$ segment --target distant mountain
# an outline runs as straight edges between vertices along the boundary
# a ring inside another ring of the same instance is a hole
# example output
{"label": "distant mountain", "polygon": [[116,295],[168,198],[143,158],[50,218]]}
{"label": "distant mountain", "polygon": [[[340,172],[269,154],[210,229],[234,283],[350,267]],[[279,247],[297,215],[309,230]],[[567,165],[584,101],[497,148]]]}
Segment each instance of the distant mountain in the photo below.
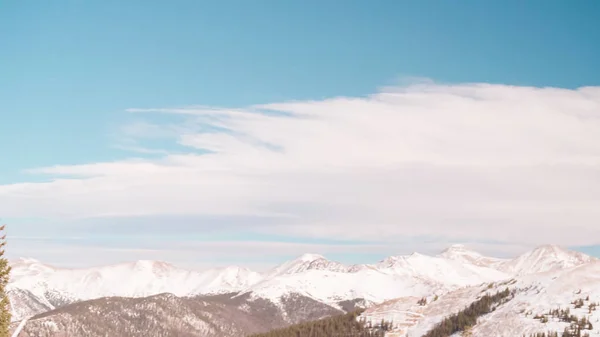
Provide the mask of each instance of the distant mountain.
{"label": "distant mountain", "polygon": [[76,269],[64,269],[52,267],[32,259],[21,259],[12,263],[11,281],[8,288],[13,305],[13,316],[17,319],[39,313],[42,308],[57,308],[63,305],[91,299],[114,296],[127,297],[144,297],[164,293],[169,293],[179,296],[188,296],[200,294],[214,294],[236,292],[246,288],[262,278],[260,274],[241,267],[230,267],[199,272],[180,269],[166,263],[157,261],[141,261],[94,268]]}
{"label": "distant mountain", "polygon": [[509,274],[518,275],[538,273],[570,268],[588,263],[594,261],[598,261],[598,259],[582,253],[568,250],[555,245],[540,246],[513,259],[503,262],[497,268]]}
{"label": "distant mountain", "polygon": [[[467,305],[472,298],[470,291],[483,291],[490,283],[494,286],[515,278],[530,285],[547,278],[547,274],[569,277],[560,273],[565,270],[573,271],[597,263],[598,259],[554,246],[542,246],[513,259],[500,259],[484,256],[461,245],[453,245],[435,257],[415,253],[403,256],[392,256],[374,264],[346,265],[327,259],[319,254],[305,254],[261,274],[244,268],[232,267],[202,271],[188,271],[159,261],[141,261],[94,268],[78,269],[64,269],[52,267],[32,259],[22,259],[13,263],[13,275],[8,288],[15,320],[46,313],[27,323],[27,329],[33,329],[44,318],[45,325],[52,325],[48,320],[68,326],[77,326],[86,323],[86,311],[71,311],[83,302],[93,306],[102,305],[94,299],[112,297],[111,303],[119,303],[117,311],[143,310],[144,305],[164,305],[163,297],[154,296],[168,292],[175,306],[201,308],[188,301],[199,296],[208,301],[207,296],[229,296],[228,302],[213,304],[233,308],[231,303],[239,303],[235,310],[254,307],[258,303],[268,303],[285,324],[295,321],[294,315],[310,316],[323,308],[337,312],[347,311],[356,307],[398,306],[411,315],[398,317],[397,323],[402,320],[423,322],[420,315],[427,315],[422,306],[415,306],[416,301],[424,297],[431,301],[437,297],[447,299],[460,295],[453,302],[449,300],[445,310],[455,310],[457,305]],[[289,317],[286,309],[295,298],[302,303],[302,312],[295,312]],[[176,322],[165,305],[165,313],[158,313],[155,319]],[[235,328],[219,328],[224,325],[219,322],[213,330],[215,337]],[[110,316],[93,318],[97,324],[110,324]],[[129,318],[118,324],[139,324]]]}
{"label": "distant mountain", "polygon": [[247,269],[235,266],[198,272],[181,269],[167,263],[158,261],[139,261],[95,268],[77,269],[61,269],[46,265],[38,261],[30,259],[23,259],[12,264],[11,287],[28,289],[37,295],[41,292],[50,289],[62,291],[77,299],[89,299],[108,296],[122,296],[141,297],[166,292],[181,295],[209,293],[220,293],[238,291],[263,278],[260,274]]}
{"label": "distant mountain", "polygon": [[356,266],[347,266],[327,260],[320,255],[306,255],[277,267],[261,281],[243,291],[257,297],[271,299],[274,303],[279,298],[289,293],[298,293],[322,302],[330,304],[355,298],[361,298],[375,303],[402,296],[413,295],[420,296],[434,292],[443,293],[459,287],[508,278],[510,275],[494,269],[465,264],[441,258],[415,254],[408,256],[391,257],[369,267],[356,268]]}
{"label": "distant mountain", "polygon": [[506,261],[506,259],[502,259],[491,257],[485,256],[475,251],[467,249],[464,245],[460,244],[454,244],[449,247],[443,251],[437,256],[442,258],[459,262],[466,263],[478,266],[485,267],[489,267],[493,268],[497,266],[501,263]]}
{"label": "distant mountain", "polygon": [[485,267],[439,257],[433,257],[417,253],[414,253],[408,256],[396,256],[390,257],[378,263],[376,267],[380,270],[400,275],[433,281],[441,282],[450,286],[462,286],[476,284],[493,280],[504,279],[510,276],[495,269],[489,267]]}
{"label": "distant mountain", "polygon": [[269,279],[280,276],[296,274],[308,271],[316,270],[336,272],[348,272],[349,268],[346,266],[340,263],[328,260],[324,256],[317,254],[303,254],[303,255],[291,261],[286,262],[267,273],[264,278]]}

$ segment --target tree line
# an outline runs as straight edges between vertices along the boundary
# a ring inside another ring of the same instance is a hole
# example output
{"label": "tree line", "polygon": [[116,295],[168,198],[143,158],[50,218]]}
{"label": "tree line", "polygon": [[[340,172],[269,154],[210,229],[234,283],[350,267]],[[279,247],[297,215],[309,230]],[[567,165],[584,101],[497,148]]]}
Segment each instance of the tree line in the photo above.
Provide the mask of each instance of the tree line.
{"label": "tree line", "polygon": [[375,326],[367,325],[365,320],[357,319],[364,310],[359,310],[350,313],[329,317],[314,321],[306,322],[279,329],[274,330],[264,333],[251,335],[248,337],[343,337],[384,337],[386,331],[391,329],[392,324],[388,322],[383,321]]}
{"label": "tree line", "polygon": [[478,318],[495,310],[497,306],[511,299],[514,294],[507,287],[504,291],[500,291],[492,295],[488,294],[473,302],[467,307],[459,312],[445,318],[426,333],[423,337],[447,337],[459,332],[469,331],[477,322]]}

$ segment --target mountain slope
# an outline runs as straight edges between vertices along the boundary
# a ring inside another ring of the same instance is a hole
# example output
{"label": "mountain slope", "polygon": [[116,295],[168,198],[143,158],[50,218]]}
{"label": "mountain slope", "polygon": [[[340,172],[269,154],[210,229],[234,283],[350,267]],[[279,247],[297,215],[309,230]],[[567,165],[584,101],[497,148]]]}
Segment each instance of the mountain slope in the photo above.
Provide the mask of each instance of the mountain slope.
{"label": "mountain slope", "polygon": [[253,300],[248,297],[233,297],[229,294],[182,298],[167,293],[143,298],[124,298],[120,297],[104,298],[76,303],[33,317],[26,325],[19,337],[57,337],[61,336],[78,337],[142,337],[153,336],[170,337],[213,336],[217,337],[238,336],[272,329],[342,313],[342,311],[300,296],[293,296],[285,299],[283,308],[264,300]]}
{"label": "mountain slope", "polygon": [[8,290],[8,296],[11,302],[12,316],[13,320],[20,320],[21,318],[28,317],[51,310],[56,307],[44,299],[39,298],[27,290],[19,289]]}
{"label": "mountain slope", "polygon": [[544,245],[538,247],[515,258],[504,262],[498,265],[498,269],[510,274],[517,275],[522,275],[535,273],[539,273],[557,270],[570,268],[589,263],[594,261],[598,261],[598,259],[579,252],[567,250],[555,245]]}
{"label": "mountain slope", "polygon": [[[471,330],[473,337],[495,336],[503,337],[529,335],[538,332],[555,331],[562,333],[565,328],[570,326],[571,322],[559,319],[559,314],[548,315],[550,311],[570,309],[568,315],[574,315],[577,319],[586,318],[600,328],[600,312],[595,310],[595,303],[600,303],[600,261],[591,262],[570,268],[542,273],[518,276],[514,279],[456,290],[435,298],[429,297],[426,305],[420,305],[417,297],[404,297],[373,306],[365,311],[362,317],[370,321],[378,322],[383,319],[395,322],[393,337],[422,336],[448,315],[459,312],[486,293],[492,293],[509,288],[515,290],[515,297],[491,313],[480,318],[477,323]],[[600,336],[600,330],[597,328],[584,331],[593,336]]]}
{"label": "mountain slope", "polygon": [[357,311],[346,314],[334,316],[315,321],[294,325],[284,328],[270,331],[266,333],[251,335],[248,337],[315,337],[338,336],[361,337],[383,337],[385,333],[385,329],[381,329],[377,331],[370,329],[356,319],[361,311]]}
{"label": "mountain slope", "polygon": [[497,270],[471,265],[467,265],[446,259],[416,254],[388,258],[368,268],[347,267],[341,264],[329,261],[318,255],[311,254],[303,256],[274,269],[261,281],[243,291],[254,296],[265,298],[277,303],[278,298],[289,293],[298,293],[325,303],[332,303],[361,297],[370,302],[378,302],[402,296],[413,295],[421,296],[432,293],[443,293],[458,287],[505,279],[511,276]]}
{"label": "mountain slope", "polygon": [[510,276],[495,269],[487,267],[482,267],[458,261],[437,257],[433,257],[417,253],[414,253],[408,256],[396,256],[390,257],[382,261],[377,264],[378,269],[383,271],[400,275],[417,277],[421,279],[436,280],[444,280],[444,283],[453,286],[463,286],[501,279],[507,278]]}
{"label": "mountain slope", "polygon": [[[583,254],[569,251],[553,246],[542,246],[513,259],[501,259],[489,258],[455,244],[437,256],[428,256],[416,253],[405,256],[392,256],[374,264],[349,266],[329,260],[319,254],[305,254],[261,274],[240,267],[230,267],[199,272],[180,269],[163,262],[143,261],[87,269],[64,269],[51,267],[35,260],[23,259],[13,263],[13,275],[8,288],[15,320],[34,315],[82,301],[105,297],[121,297],[142,298],[163,293],[169,293],[182,297],[206,294],[238,293],[237,297],[271,301],[280,310],[285,311],[285,300],[297,296],[340,309],[356,303],[373,304],[400,298],[410,298],[410,302],[425,297],[433,298],[461,288],[502,281],[515,276],[525,277],[531,273],[543,272],[548,273],[566,268],[589,264],[598,260]],[[422,308],[411,308],[418,311]]]}
{"label": "mountain slope", "polygon": [[[180,296],[199,294],[210,294],[235,292],[245,288],[261,279],[261,275],[244,268],[230,267],[199,272],[184,270],[163,262],[153,261],[140,261],[96,268],[76,269],[64,269],[51,267],[33,259],[22,259],[12,264],[11,281],[8,288],[13,304],[16,320],[39,312],[36,308],[43,308],[35,302],[52,309],[68,304],[84,300],[113,296],[132,297],[145,297],[162,293],[170,293]],[[22,296],[23,292],[27,292],[27,300]],[[23,309],[24,305],[30,309]]]}

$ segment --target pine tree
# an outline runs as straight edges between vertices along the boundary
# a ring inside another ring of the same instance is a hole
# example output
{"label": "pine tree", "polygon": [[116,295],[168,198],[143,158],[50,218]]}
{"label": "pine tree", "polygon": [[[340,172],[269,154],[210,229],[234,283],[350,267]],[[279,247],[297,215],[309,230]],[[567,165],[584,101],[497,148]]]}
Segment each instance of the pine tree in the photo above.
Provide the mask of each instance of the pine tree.
{"label": "pine tree", "polygon": [[[9,265],[8,261],[4,256],[5,251],[4,248],[6,244],[6,235],[3,235],[0,239],[0,337],[8,337],[11,319],[11,311],[10,302],[7,295],[6,290],[9,280],[10,271],[11,269]],[[0,235],[4,234],[5,224],[0,227]]]}

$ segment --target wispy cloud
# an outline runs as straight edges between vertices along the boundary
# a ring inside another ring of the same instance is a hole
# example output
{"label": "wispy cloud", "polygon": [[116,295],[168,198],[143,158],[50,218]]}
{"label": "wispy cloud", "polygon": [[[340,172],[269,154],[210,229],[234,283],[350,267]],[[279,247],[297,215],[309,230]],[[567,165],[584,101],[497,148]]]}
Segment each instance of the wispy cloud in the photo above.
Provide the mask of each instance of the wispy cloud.
{"label": "wispy cloud", "polygon": [[144,148],[146,147],[136,146],[115,145],[114,148],[122,150],[136,153],[147,154],[155,154],[168,155],[170,151],[160,149]]}
{"label": "wispy cloud", "polygon": [[[440,85],[429,81],[410,86],[387,88],[366,98],[343,97],[325,100],[276,103],[237,109],[197,107],[144,109],[128,109],[142,116],[147,113],[186,115],[179,125],[153,125],[150,133],[158,132],[191,150],[186,154],[167,154],[158,159],[136,160],[36,168],[31,172],[70,177],[47,183],[31,183],[0,186],[0,213],[10,216],[64,217],[181,215],[271,216],[286,219],[275,223],[247,225],[244,230],[297,236],[392,241],[411,236],[430,235],[482,241],[491,239],[527,245],[552,242],[567,245],[585,245],[599,243],[600,199],[600,87],[588,87],[575,90],[482,84]],[[142,139],[148,128],[140,128],[128,135]],[[194,153],[197,148],[207,153]]]}

